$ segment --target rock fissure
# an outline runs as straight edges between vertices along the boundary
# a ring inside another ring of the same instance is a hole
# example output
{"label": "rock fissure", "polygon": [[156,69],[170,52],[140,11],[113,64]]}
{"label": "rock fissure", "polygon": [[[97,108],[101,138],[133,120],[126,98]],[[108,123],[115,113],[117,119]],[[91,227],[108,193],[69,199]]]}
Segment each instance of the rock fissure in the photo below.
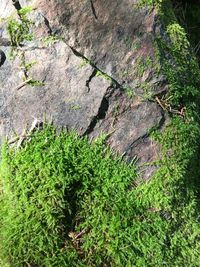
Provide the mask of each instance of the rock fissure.
{"label": "rock fissure", "polygon": [[90,123],[88,127],[84,133],[83,132],[83,136],[88,135],[93,131],[95,127],[99,120],[103,120],[106,116],[107,112],[109,108],[109,99],[112,95],[114,90],[114,88],[110,86],[110,87],[107,88],[106,92],[103,97],[98,110],[97,114],[92,118]]}
{"label": "rock fissure", "polygon": [[95,76],[96,76],[97,72],[96,68],[95,70],[94,68],[90,76],[86,82],[87,91],[89,94],[90,90],[90,83]]}
{"label": "rock fissure", "polygon": [[46,26],[47,27],[49,36],[52,36],[53,32],[52,28],[51,28],[49,20],[43,15],[42,16],[44,20],[44,23]]}
{"label": "rock fissure", "polygon": [[93,0],[90,0],[90,1],[92,12],[96,20],[98,19],[97,15],[93,2]]}
{"label": "rock fissure", "polygon": [[151,132],[156,130],[157,131],[161,131],[164,125],[165,125],[166,119],[163,111],[161,111],[161,118],[157,124],[158,125],[156,125],[151,129],[147,132],[141,136],[140,136],[136,139],[130,144],[129,145],[124,154],[126,155],[124,156],[127,156],[131,150],[137,147],[140,143],[144,142],[145,139],[150,138],[150,136]]}
{"label": "rock fissure", "polygon": [[3,65],[6,60],[6,55],[5,54],[1,49],[0,52],[0,67]]}
{"label": "rock fissure", "polygon": [[123,89],[123,86],[116,80],[106,73],[104,72],[100,69],[93,63],[87,58],[82,54],[79,52],[73,47],[66,43],[67,45],[77,57],[81,58],[87,62],[97,71],[103,75],[101,76],[104,76],[112,81],[112,83],[116,88],[120,88]]}
{"label": "rock fissure", "polygon": [[22,9],[22,7],[19,1],[17,0],[12,0],[13,5],[18,12],[20,9]]}

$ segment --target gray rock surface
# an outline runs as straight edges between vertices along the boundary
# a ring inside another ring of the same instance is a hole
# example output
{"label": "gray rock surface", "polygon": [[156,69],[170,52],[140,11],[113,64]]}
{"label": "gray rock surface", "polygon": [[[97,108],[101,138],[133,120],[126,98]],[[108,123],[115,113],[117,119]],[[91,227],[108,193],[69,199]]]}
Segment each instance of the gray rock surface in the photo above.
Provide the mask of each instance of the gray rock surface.
{"label": "gray rock surface", "polygon": [[[109,133],[108,144],[117,152],[124,155],[127,160],[132,160],[136,155],[143,177],[147,179],[151,176],[155,169],[153,161],[159,158],[159,146],[148,136],[152,128],[161,129],[165,123],[165,118],[162,110],[152,97],[165,91],[167,86],[160,70],[160,66],[156,59],[154,45],[156,17],[156,10],[139,9],[135,8],[138,1],[123,0],[97,1],[79,0],[70,1],[66,0],[58,1],[41,0],[32,1],[19,1],[22,6],[29,4],[35,8],[30,15],[31,20],[35,21],[33,29],[35,37],[33,41],[23,43],[14,59],[9,58],[12,49],[6,27],[5,20],[0,23],[1,33],[0,37],[1,61],[3,53],[7,58],[0,67],[0,132],[1,138],[12,135],[13,131],[21,134],[25,127],[30,127],[34,118],[52,120],[58,126],[64,126],[70,129],[76,129],[80,134],[95,138],[103,133]],[[4,0],[2,5],[7,17],[13,13],[12,0]],[[31,80],[32,85],[25,82]]]}

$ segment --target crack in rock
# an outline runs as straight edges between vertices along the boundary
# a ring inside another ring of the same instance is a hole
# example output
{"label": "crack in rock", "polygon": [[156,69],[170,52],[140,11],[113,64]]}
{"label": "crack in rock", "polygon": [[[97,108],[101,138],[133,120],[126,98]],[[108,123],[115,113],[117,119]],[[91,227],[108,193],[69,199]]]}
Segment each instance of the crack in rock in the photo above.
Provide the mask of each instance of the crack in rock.
{"label": "crack in rock", "polygon": [[4,52],[0,49],[0,67],[3,65],[6,60],[6,56]]}
{"label": "crack in rock", "polygon": [[86,130],[83,134],[83,136],[88,135],[93,131],[95,127],[99,120],[103,120],[106,116],[109,106],[109,99],[112,95],[113,91],[113,87],[111,86],[109,87],[108,87],[103,97],[101,102],[97,113],[92,119],[89,125]]}
{"label": "crack in rock", "polygon": [[96,20],[98,19],[97,15],[93,2],[93,0],[90,0],[90,1],[92,12]]}
{"label": "crack in rock", "polygon": [[86,82],[86,86],[88,90],[87,92],[89,93],[90,91],[90,83],[95,76],[96,76],[97,72],[96,68],[95,70],[94,68],[89,78]]}
{"label": "crack in rock", "polygon": [[67,45],[72,51],[76,56],[81,58],[87,62],[95,69],[101,73],[103,77],[105,75],[107,77],[111,80],[114,87],[117,88],[122,88],[123,90],[123,86],[116,81],[116,80],[106,73],[104,72],[100,69],[93,63],[87,58],[82,54],[79,52],[73,47],[66,43]]}
{"label": "crack in rock", "polygon": [[[143,135],[134,140],[129,146],[130,147],[126,150],[125,155],[128,155],[131,150],[136,147],[137,147],[137,145],[141,143],[142,141],[143,143],[143,140],[149,137],[150,137],[150,133],[146,132],[148,133],[146,133]],[[161,111],[161,118],[157,125],[154,128],[154,130],[161,130],[164,125],[166,120],[165,117],[164,113],[165,112]]]}
{"label": "crack in rock", "polygon": [[22,7],[19,1],[17,0],[12,0],[13,5],[18,12],[20,9],[22,9]]}
{"label": "crack in rock", "polygon": [[53,35],[53,31],[51,27],[48,19],[43,15],[42,16],[44,19],[44,23],[46,26],[48,30],[48,33],[51,37]]}
{"label": "crack in rock", "polygon": [[128,150],[130,150],[138,145],[140,142],[150,136],[148,135],[150,134],[146,133],[145,134],[141,136],[136,139],[129,145],[129,148],[126,153],[125,151],[125,154],[129,153],[128,152]]}

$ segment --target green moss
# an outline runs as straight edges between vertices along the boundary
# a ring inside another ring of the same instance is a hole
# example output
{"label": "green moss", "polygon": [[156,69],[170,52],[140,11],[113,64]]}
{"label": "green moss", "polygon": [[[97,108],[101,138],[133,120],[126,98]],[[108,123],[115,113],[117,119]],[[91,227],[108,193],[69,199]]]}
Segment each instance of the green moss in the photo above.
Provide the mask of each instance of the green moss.
{"label": "green moss", "polygon": [[[185,30],[179,25],[174,15],[170,1],[164,1],[159,11],[167,36],[159,36],[157,40],[157,49],[163,72],[167,77],[169,85],[169,90],[166,95],[166,99],[170,97],[170,105],[172,109],[180,110],[184,107],[186,111],[183,119],[179,116],[171,114],[171,121],[162,134],[157,132],[152,136],[162,145],[162,158],[157,162],[159,169],[149,184],[145,186],[140,190],[148,195],[149,202],[156,206],[166,210],[171,215],[172,232],[169,231],[170,241],[170,248],[177,253],[176,256],[169,251],[165,254],[175,261],[173,266],[198,266],[199,258],[199,241],[200,231],[199,210],[200,204],[199,200],[200,186],[199,180],[200,174],[198,169],[200,152],[199,148],[200,128],[199,118],[200,110],[199,106],[200,102],[199,96],[200,72],[197,60],[192,52]],[[183,238],[186,232],[188,236],[188,239]],[[178,221],[178,216],[181,217],[182,222]],[[171,266],[168,260],[166,266]]]}
{"label": "green moss", "polygon": [[111,77],[105,73],[101,72],[103,71],[97,70],[96,75],[94,76],[99,77],[103,77],[105,80],[113,82],[111,81],[113,81]]}
{"label": "green moss", "polygon": [[129,99],[131,99],[135,97],[135,92],[133,88],[127,86],[123,86],[123,90],[125,94],[126,94]]}
{"label": "green moss", "polygon": [[[4,258],[8,260],[12,266],[23,266],[27,264],[39,266],[84,266],[84,262],[96,262],[98,266],[103,262],[112,262],[121,261],[125,255],[117,256],[121,241],[126,248],[129,242],[123,234],[126,227],[135,215],[136,211],[131,206],[134,202],[133,196],[129,189],[133,184],[136,174],[133,166],[124,164],[120,158],[116,158],[109,149],[102,146],[103,139],[99,139],[91,146],[86,139],[78,137],[75,133],[61,132],[58,136],[53,126],[45,126],[44,130],[35,132],[31,137],[31,141],[25,143],[20,149],[4,147],[1,169],[1,183],[0,228],[1,252]],[[74,240],[72,236],[82,231],[86,232],[80,239]],[[79,253],[83,253],[85,259],[80,261]],[[127,232],[127,239],[131,234]]]}
{"label": "green moss", "polygon": [[90,64],[89,60],[83,59],[82,59],[80,64],[79,64],[78,68],[82,69],[83,68]]}
{"label": "green moss", "polygon": [[171,104],[176,106],[185,105],[189,107],[198,102],[199,104],[199,92],[198,88],[200,79],[200,74],[197,60],[192,52],[185,30],[179,25],[176,19],[172,10],[172,7],[169,1],[165,1],[161,10],[160,11],[162,20],[164,24],[165,30],[168,34],[166,38],[163,36],[158,36],[157,43],[157,48],[158,52],[163,68],[163,70],[169,82],[170,88],[168,95],[172,95]]}
{"label": "green moss", "polygon": [[200,51],[199,50],[200,30],[200,8],[199,3],[198,3],[194,1],[179,1],[178,1],[176,6],[175,4],[175,13],[180,23],[186,30],[190,39],[190,41],[194,48],[195,52],[197,52],[199,56]]}
{"label": "green moss", "polygon": [[[140,194],[146,194],[146,204],[154,207],[155,210],[162,210],[170,221],[170,226],[166,232],[166,241],[168,244],[168,249],[164,252],[165,256],[163,262],[164,266],[197,266],[200,259],[199,252],[200,244],[199,246],[200,226],[199,213],[200,203],[199,199],[200,193],[200,181],[199,183],[200,172],[198,167],[200,162],[200,149],[199,145],[200,133],[200,122],[199,118],[200,110],[200,97],[199,93],[200,77],[200,72],[197,60],[194,55],[185,30],[178,22],[176,18],[170,0],[159,1],[160,5],[157,5],[157,11],[163,26],[162,30],[156,41],[156,53],[162,67],[162,71],[165,75],[168,81],[169,88],[167,93],[164,98],[169,105],[169,114],[171,121],[162,132],[154,131],[151,135],[161,146],[161,159],[151,163],[158,166],[158,170],[150,181],[139,188]],[[183,116],[174,115],[170,110],[179,111],[184,108],[185,112]],[[143,1],[143,5],[149,4],[153,6],[157,1]],[[187,234],[188,238],[185,238]]]}
{"label": "green moss", "polygon": [[148,82],[143,82],[139,84],[140,89],[144,90],[143,91],[143,94],[142,92],[141,98],[144,100],[151,100],[153,99],[153,95],[154,95],[152,91],[152,85]]}
{"label": "green moss", "polygon": [[62,40],[63,39],[56,36],[52,35],[50,35],[45,37],[42,39],[42,43],[43,42],[46,47],[47,45],[47,47],[52,45]]}
{"label": "green moss", "polygon": [[163,1],[164,0],[139,0],[137,6],[137,8],[141,8],[149,6],[152,7],[160,7],[162,5]]}
{"label": "green moss", "polygon": [[[100,266],[104,265],[115,266],[174,266],[193,263],[198,260],[197,250],[199,246],[198,238],[199,232],[197,221],[194,221],[196,208],[194,193],[193,189],[186,189],[191,193],[185,196],[184,187],[180,183],[182,170],[178,164],[171,166],[171,159],[165,157],[165,166],[160,160],[160,173],[150,182],[136,186],[137,175],[134,166],[126,164],[103,144],[105,137],[96,140],[93,144],[89,144],[87,139],[78,137],[77,134],[62,131],[58,134],[53,126],[45,126],[43,130],[37,130],[18,150],[4,145],[0,176],[1,187],[0,224],[1,258],[7,260],[11,266],[23,266],[27,265],[42,266]],[[184,148],[183,140],[180,140],[181,148],[174,157],[182,160]],[[168,176],[172,171],[176,176],[175,180],[168,180]],[[177,135],[185,133],[181,125]],[[189,134],[195,130],[191,127],[187,129]],[[170,128],[165,134],[171,136]],[[187,166],[186,160],[181,167]],[[175,126],[181,121],[174,121]],[[181,135],[184,140],[186,135]]]}

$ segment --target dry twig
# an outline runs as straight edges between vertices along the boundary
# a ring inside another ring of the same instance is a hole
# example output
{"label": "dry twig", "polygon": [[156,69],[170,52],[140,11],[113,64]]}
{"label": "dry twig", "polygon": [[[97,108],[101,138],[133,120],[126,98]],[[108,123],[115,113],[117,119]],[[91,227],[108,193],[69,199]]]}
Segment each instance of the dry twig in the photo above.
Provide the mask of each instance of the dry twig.
{"label": "dry twig", "polygon": [[20,90],[22,88],[32,80],[31,78],[24,81],[24,82],[18,85],[15,89],[16,90]]}

